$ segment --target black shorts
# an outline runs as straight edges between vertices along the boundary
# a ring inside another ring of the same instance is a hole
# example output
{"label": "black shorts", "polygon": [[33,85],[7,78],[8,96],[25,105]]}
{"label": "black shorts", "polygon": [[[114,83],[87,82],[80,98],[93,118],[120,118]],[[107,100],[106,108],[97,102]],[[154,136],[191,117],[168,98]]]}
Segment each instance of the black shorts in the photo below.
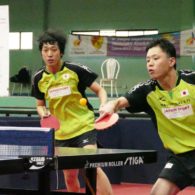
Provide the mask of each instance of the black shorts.
{"label": "black shorts", "polygon": [[97,132],[96,130],[92,130],[92,131],[87,132],[81,135],[70,139],[64,140],[55,140],[55,146],[62,147],[83,147],[87,145],[92,145],[96,144],[97,140]]}
{"label": "black shorts", "polygon": [[181,190],[188,186],[193,185],[191,184],[195,183],[195,150],[192,151],[176,155],[175,154],[171,154],[165,166],[158,177],[166,179],[177,185]]}

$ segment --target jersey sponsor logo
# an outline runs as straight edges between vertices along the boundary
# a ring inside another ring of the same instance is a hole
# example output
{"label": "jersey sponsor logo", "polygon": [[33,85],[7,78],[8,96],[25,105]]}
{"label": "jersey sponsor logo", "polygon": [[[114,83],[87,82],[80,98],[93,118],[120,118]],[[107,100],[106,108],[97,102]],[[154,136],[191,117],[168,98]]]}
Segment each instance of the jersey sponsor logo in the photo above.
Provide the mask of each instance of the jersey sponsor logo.
{"label": "jersey sponsor logo", "polygon": [[62,87],[57,87],[50,89],[49,89],[48,93],[50,98],[52,99],[53,98],[59,97],[66,96],[71,94],[71,91],[70,86],[64,86]]}
{"label": "jersey sponsor logo", "polygon": [[165,102],[166,100],[167,99],[163,96],[161,96],[160,98],[159,96],[159,101],[161,101]]}
{"label": "jersey sponsor logo", "polygon": [[147,82],[141,82],[136,85],[129,91],[128,92],[129,94],[135,91],[139,88],[143,86],[148,86],[152,84],[154,84],[155,81],[150,79],[150,80],[145,81]]}
{"label": "jersey sponsor logo", "polygon": [[180,70],[181,74],[186,75],[186,76],[195,74],[195,71],[189,70]]}
{"label": "jersey sponsor logo", "polygon": [[181,117],[185,117],[188,116],[193,115],[193,110],[191,104],[187,104],[189,105],[178,106],[169,108],[162,108],[162,113],[165,114],[163,115],[169,119],[177,118]]}
{"label": "jersey sponsor logo", "polygon": [[84,69],[90,73],[93,72],[89,69],[90,68],[84,65],[80,65],[80,67]]}
{"label": "jersey sponsor logo", "polygon": [[90,73],[94,73],[93,72],[89,67],[85,66],[86,65],[72,63],[66,62],[66,64],[74,65],[75,66],[79,66],[79,67],[84,69],[85,70]]}
{"label": "jersey sponsor logo", "polygon": [[191,101],[190,98],[181,98],[183,99],[179,98],[181,99],[177,102],[173,101],[174,102],[166,102],[166,98],[164,97],[160,97],[159,100],[161,107],[163,107],[174,106],[172,107],[178,106],[190,104]]}
{"label": "jersey sponsor logo", "polygon": [[169,162],[167,164],[166,162],[165,168],[167,169],[171,169],[173,166],[173,164]]}

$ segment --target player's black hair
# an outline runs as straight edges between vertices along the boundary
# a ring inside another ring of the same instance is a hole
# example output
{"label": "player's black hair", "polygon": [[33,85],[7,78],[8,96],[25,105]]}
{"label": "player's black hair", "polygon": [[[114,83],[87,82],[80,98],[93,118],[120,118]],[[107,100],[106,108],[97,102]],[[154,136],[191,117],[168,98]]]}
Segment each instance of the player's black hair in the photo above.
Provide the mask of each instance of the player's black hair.
{"label": "player's black hair", "polygon": [[[159,46],[162,50],[163,51],[170,57],[172,57],[176,58],[176,50],[174,45],[169,41],[166,39],[162,38],[160,39],[156,39],[149,44],[146,48],[146,52],[148,52],[148,50],[154,47]],[[176,68],[176,63],[174,66],[175,70]]]}
{"label": "player's black hair", "polygon": [[61,54],[64,54],[64,52],[66,44],[66,37],[63,32],[60,31],[48,30],[44,32],[40,35],[40,36],[38,40],[39,45],[39,49],[41,52],[44,43],[47,43],[52,44],[57,43],[59,47]]}

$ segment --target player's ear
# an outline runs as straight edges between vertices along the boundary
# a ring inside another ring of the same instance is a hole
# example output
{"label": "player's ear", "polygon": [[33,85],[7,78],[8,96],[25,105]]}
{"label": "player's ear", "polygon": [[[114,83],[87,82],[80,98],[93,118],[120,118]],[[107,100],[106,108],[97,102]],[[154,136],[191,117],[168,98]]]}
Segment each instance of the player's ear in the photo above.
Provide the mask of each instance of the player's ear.
{"label": "player's ear", "polygon": [[176,63],[176,58],[175,57],[171,57],[169,58],[170,66],[170,67],[174,67],[174,66]]}

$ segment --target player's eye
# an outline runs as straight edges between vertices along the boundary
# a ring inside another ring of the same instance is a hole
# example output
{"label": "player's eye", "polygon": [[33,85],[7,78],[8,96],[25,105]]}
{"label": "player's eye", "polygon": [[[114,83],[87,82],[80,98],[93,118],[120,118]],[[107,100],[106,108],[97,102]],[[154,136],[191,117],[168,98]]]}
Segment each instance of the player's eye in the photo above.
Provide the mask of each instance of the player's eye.
{"label": "player's eye", "polygon": [[42,49],[43,52],[47,52],[49,50],[47,49]]}
{"label": "player's eye", "polygon": [[146,59],[146,62],[149,63],[150,61],[150,59]]}

